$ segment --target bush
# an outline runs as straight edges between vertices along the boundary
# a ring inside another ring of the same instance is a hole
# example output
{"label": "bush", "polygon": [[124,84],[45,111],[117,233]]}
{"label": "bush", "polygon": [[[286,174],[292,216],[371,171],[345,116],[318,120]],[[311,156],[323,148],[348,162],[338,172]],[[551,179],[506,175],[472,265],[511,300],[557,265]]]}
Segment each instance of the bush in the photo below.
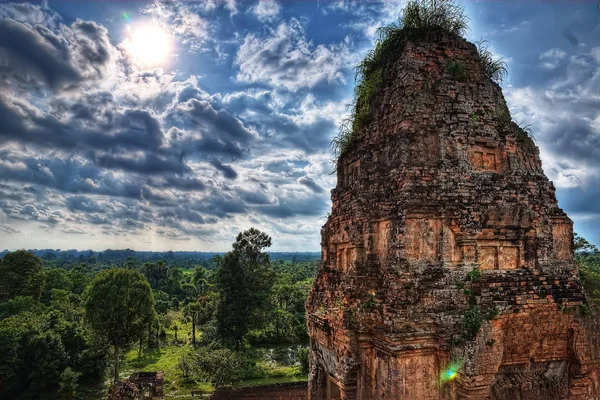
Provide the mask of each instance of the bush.
{"label": "bush", "polygon": [[458,35],[462,35],[468,27],[468,17],[465,15],[463,6],[454,4],[451,0],[414,0],[408,2],[406,6],[403,10],[401,19],[403,27],[424,30],[441,29]]}
{"label": "bush", "polygon": [[493,54],[486,45],[487,41],[481,40],[476,43],[477,48],[484,74],[487,78],[492,80],[497,83],[501,83],[504,79],[508,73],[506,61],[505,63],[502,58],[494,59]]}
{"label": "bush", "polygon": [[309,360],[310,356],[310,351],[308,347],[300,347],[296,353],[296,357],[300,365],[300,370],[304,375],[308,375],[308,374],[310,370],[310,364]]}
{"label": "bush", "polygon": [[220,347],[206,348],[202,347],[183,356],[180,361],[179,366],[181,373],[183,379],[187,381],[195,381],[210,382],[216,387],[228,386],[241,380],[244,375],[245,358],[240,354],[229,349]]}
{"label": "bush", "polygon": [[60,387],[58,392],[61,399],[69,400],[78,398],[77,397],[78,379],[81,374],[72,370],[69,366],[60,375],[59,385]]}

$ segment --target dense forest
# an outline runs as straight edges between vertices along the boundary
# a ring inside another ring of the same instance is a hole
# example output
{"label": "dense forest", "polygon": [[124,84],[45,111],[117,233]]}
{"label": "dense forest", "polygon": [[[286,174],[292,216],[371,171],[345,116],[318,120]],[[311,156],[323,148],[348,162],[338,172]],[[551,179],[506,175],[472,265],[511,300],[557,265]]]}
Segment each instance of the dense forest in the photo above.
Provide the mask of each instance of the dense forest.
{"label": "dense forest", "polygon": [[[23,399],[104,399],[114,383],[138,371],[164,371],[166,398],[188,399],[192,391],[209,391],[221,386],[284,382],[307,379],[308,357],[304,304],[318,265],[317,259],[274,258],[267,250],[273,242],[269,236],[254,228],[239,234],[229,253],[215,254],[209,259],[194,259],[194,253],[173,257],[164,252],[165,260],[141,261],[144,254],[125,252],[78,253],[42,251],[42,257],[25,250],[6,252],[0,262],[0,384],[0,398]],[[592,308],[600,303],[600,251],[585,239],[575,236],[576,259]],[[114,264],[106,262],[107,257],[114,257]]]}
{"label": "dense forest", "polygon": [[0,398],[49,399],[105,398],[113,382],[124,379],[136,371],[164,371],[166,397],[184,396],[194,390],[210,391],[219,386],[301,380],[306,379],[308,359],[304,304],[318,265],[315,253],[267,253],[272,242],[269,236],[253,228],[239,234],[230,253],[161,252],[162,259],[155,258],[157,253],[125,251],[86,252],[45,250],[4,252],[0,264],[0,389]]}
{"label": "dense forest", "polygon": [[[108,249],[103,251],[82,250],[29,249],[28,251],[42,259],[46,267],[58,267],[69,268],[73,265],[85,264],[94,271],[110,266],[117,266],[124,267],[126,263],[137,265],[141,263],[161,261],[170,267],[175,267],[183,269],[194,268],[200,265],[210,269],[212,259],[217,256],[224,256],[224,252],[169,251],[162,252],[150,251],[137,251],[129,249],[117,250]],[[297,262],[314,261],[320,259],[320,253],[316,252],[269,252],[270,261],[286,261]],[[0,254],[0,259],[10,252],[4,249]]]}

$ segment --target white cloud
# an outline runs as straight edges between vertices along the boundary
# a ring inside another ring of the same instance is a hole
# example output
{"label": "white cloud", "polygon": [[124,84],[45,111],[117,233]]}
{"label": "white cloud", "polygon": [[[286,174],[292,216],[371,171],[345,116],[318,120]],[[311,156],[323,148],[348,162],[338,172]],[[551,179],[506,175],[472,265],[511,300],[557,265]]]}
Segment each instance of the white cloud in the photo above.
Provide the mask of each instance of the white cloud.
{"label": "white cloud", "polygon": [[255,83],[266,83],[275,87],[279,86],[289,90],[297,90],[303,88],[311,88],[321,83],[337,83],[344,82],[344,75],[342,70],[347,67],[348,51],[344,44],[337,46],[314,45],[306,39],[304,29],[298,20],[293,19],[288,22],[281,23],[276,29],[272,29],[266,37],[259,37],[254,34],[247,35],[236,56],[235,63],[239,68],[237,79],[242,82]]}
{"label": "white cloud", "polygon": [[158,1],[144,9],[144,12],[150,15],[164,26],[171,31],[174,36],[180,39],[182,44],[188,46],[191,51],[201,51],[209,36],[209,23],[198,15],[192,7],[186,4],[182,4],[167,2],[158,2]]}
{"label": "white cloud", "polygon": [[541,62],[541,67],[547,69],[553,69],[557,68],[560,62],[565,58],[567,54],[562,50],[558,48],[554,48],[544,52],[540,54],[539,58]]}
{"label": "white cloud", "polygon": [[253,12],[261,22],[266,22],[274,20],[279,14],[281,8],[279,4],[276,0],[259,0],[258,4],[252,7]]}
{"label": "white cloud", "polygon": [[597,90],[600,80],[600,60],[596,56],[600,48],[595,48],[588,52],[568,57],[558,49],[552,49],[544,53],[543,60],[564,60],[566,64],[565,73],[554,78],[549,84],[536,88],[530,86],[517,88],[510,87],[505,89],[506,98],[514,118],[519,122],[531,125],[539,145],[545,171],[558,188],[581,188],[600,184],[600,167],[597,162],[600,157],[600,95]]}

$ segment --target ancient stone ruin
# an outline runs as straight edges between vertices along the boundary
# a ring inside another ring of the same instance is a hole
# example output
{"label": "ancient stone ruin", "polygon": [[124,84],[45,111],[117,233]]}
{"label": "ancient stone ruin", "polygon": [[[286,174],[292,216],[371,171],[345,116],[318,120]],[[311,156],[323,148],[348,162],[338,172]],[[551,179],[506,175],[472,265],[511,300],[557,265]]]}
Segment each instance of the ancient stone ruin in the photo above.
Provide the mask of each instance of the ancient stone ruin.
{"label": "ancient stone ruin", "polygon": [[127,379],[116,383],[112,389],[109,400],[135,400],[146,399],[150,400],[154,399],[156,400],[164,398],[164,374],[161,370],[154,372],[136,372]]}
{"label": "ancient stone ruin", "polygon": [[437,30],[418,40],[407,40],[390,66],[372,101],[373,119],[360,130],[350,147],[340,155],[337,165],[338,184],[332,192],[332,212],[322,230],[322,264],[307,303],[311,351],[309,399],[406,399],[413,400],[440,399],[600,399],[599,352],[596,321],[585,315],[588,310],[573,258],[573,223],[557,205],[554,188],[542,170],[538,149],[530,136],[512,121],[499,85],[486,77],[476,47],[457,35]]}

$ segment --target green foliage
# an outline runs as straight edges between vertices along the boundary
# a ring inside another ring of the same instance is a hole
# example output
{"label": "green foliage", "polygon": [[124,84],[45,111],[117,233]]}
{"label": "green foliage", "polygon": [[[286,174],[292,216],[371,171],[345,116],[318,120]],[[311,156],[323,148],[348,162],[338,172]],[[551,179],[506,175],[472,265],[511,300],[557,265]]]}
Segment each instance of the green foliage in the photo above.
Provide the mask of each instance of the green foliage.
{"label": "green foliage", "polygon": [[447,63],[446,68],[448,72],[452,78],[458,81],[463,82],[467,79],[467,70],[465,65],[463,62],[455,60],[451,60]]}
{"label": "green foliage", "polygon": [[151,288],[145,277],[137,271],[113,268],[100,272],[94,279],[86,295],[85,306],[86,319],[94,331],[114,346],[115,364],[114,378],[116,383],[119,379],[118,371],[119,361],[119,349],[129,345],[134,339],[139,339],[154,316],[154,301]]}
{"label": "green foliage", "polygon": [[229,349],[216,346],[198,348],[184,355],[180,360],[179,367],[183,376],[189,381],[199,381],[210,382],[216,387],[230,386],[235,383],[241,380],[244,374],[245,359],[242,354]]}
{"label": "green foliage", "polygon": [[516,131],[515,138],[518,142],[524,142],[524,141],[529,139],[530,141],[535,142],[535,137],[532,129],[530,124],[517,124],[518,128]]}
{"label": "green foliage", "polygon": [[165,290],[168,284],[169,276],[169,268],[164,262],[160,261],[154,264],[149,262],[142,264],[141,271],[149,282],[152,289],[157,290]]}
{"label": "green foliage", "polygon": [[44,312],[46,308],[39,302],[34,299],[30,296],[18,296],[0,304],[0,320],[22,313],[26,312],[30,312],[36,314]]}
{"label": "green foliage", "polygon": [[217,286],[220,296],[216,317],[219,336],[229,345],[237,349],[241,348],[243,338],[251,327],[258,325],[262,322],[263,312],[268,302],[275,276],[270,264],[269,254],[263,251],[272,245],[271,238],[266,234],[254,228],[252,228],[237,235],[232,251],[226,254],[218,271]]}
{"label": "green foliage", "polygon": [[415,0],[408,2],[402,12],[401,20],[403,27],[426,31],[430,31],[436,29],[441,29],[462,36],[468,27],[468,18],[464,12],[464,7],[456,4],[449,0]]}
{"label": "green foliage", "polygon": [[489,321],[493,320],[499,313],[500,311],[496,305],[492,305],[494,306],[489,307],[485,310],[484,315],[485,319]]}
{"label": "green foliage", "polygon": [[[58,258],[49,254],[43,258],[50,267],[41,271],[46,283],[39,301],[31,296],[15,296],[0,302],[0,398],[72,398],[75,389],[77,398],[89,398],[84,395],[92,387],[100,387],[108,371],[109,339],[86,323],[86,308],[90,303],[92,277],[108,266],[89,259],[90,265],[82,264],[80,255],[76,263],[58,263]],[[127,260],[128,273],[137,274],[135,270],[144,270],[159,289],[153,291],[157,314],[152,313],[151,320],[132,337],[139,345],[126,352],[120,378],[141,370],[161,370],[165,372],[166,391],[187,394],[191,388],[212,388],[210,383],[196,381],[188,386],[179,377],[179,361],[190,349],[193,313],[198,345],[211,349],[224,347],[213,343],[221,339],[217,334],[216,310],[220,299],[220,290],[216,285],[217,271],[223,263],[222,257],[216,257],[211,261],[182,270],[172,263],[168,268],[144,267],[134,260]],[[271,278],[261,292],[264,302],[252,317],[249,336],[254,336],[254,342],[273,343],[304,342],[307,338],[304,304],[318,265],[316,261],[279,260],[274,262],[268,274]],[[249,358],[246,344],[237,354],[244,363],[241,369],[242,379],[256,379],[243,384],[280,382],[301,380],[301,359],[295,360],[293,365],[272,364]],[[115,291],[101,291],[106,300],[124,297]],[[100,393],[94,393],[91,398],[100,398]],[[120,354],[126,345],[122,345],[116,355]],[[121,315],[107,313],[116,319]],[[152,264],[166,264],[152,260]]]}
{"label": "green foliage", "polygon": [[296,355],[300,365],[300,370],[302,374],[308,375],[308,374],[310,370],[310,349],[307,347],[300,347],[297,352]]}
{"label": "green foliage", "polygon": [[[600,250],[594,245],[588,242],[586,239],[575,234],[574,239],[575,258],[579,268],[580,277],[588,298],[588,300],[592,306],[596,307],[600,306]],[[582,310],[584,313],[590,310]]]}
{"label": "green foliage", "polygon": [[69,366],[61,373],[60,377],[58,394],[59,393],[61,399],[66,400],[73,400],[77,399],[78,380],[81,375],[80,373],[73,371]]}
{"label": "green foliage", "polygon": [[30,296],[39,301],[44,285],[44,280],[43,263],[40,258],[25,250],[19,250],[6,254],[0,264],[0,301],[4,301],[17,296]]}
{"label": "green foliage", "polygon": [[493,54],[486,45],[487,41],[481,40],[476,43],[477,48],[484,74],[487,78],[492,80],[497,83],[501,83],[505,78],[508,73],[507,66],[506,62],[502,58],[496,59],[493,56]]}
{"label": "green foliage", "polygon": [[504,105],[499,105],[495,108],[494,113],[499,122],[506,127],[509,126],[512,121],[508,108]]}
{"label": "green foliage", "polygon": [[386,71],[391,62],[395,61],[409,39],[415,40],[426,36],[433,31],[441,30],[460,35],[466,30],[468,20],[462,6],[454,4],[451,0],[410,0],[402,12],[399,22],[378,29],[378,35],[375,48],[369,51],[365,57],[356,67],[354,99],[350,107],[351,114],[350,118],[342,122],[337,136],[333,138],[331,145],[336,156],[340,156],[350,149],[360,130],[364,128],[373,118],[372,103],[382,83],[386,78]]}
{"label": "green foliage", "polygon": [[468,340],[473,340],[477,335],[481,327],[482,321],[482,312],[478,306],[473,306],[464,311],[463,330],[463,336]]}
{"label": "green foliage", "polygon": [[470,116],[469,122],[469,126],[472,128],[478,128],[479,126],[479,120],[478,116],[474,113],[471,113]]}
{"label": "green foliage", "polygon": [[482,274],[481,270],[477,267],[476,267],[467,273],[467,280],[472,282],[476,281],[481,278]]}
{"label": "green foliage", "polygon": [[363,308],[366,309],[374,309],[376,305],[376,304],[373,297],[369,297],[367,300],[362,303]]}

